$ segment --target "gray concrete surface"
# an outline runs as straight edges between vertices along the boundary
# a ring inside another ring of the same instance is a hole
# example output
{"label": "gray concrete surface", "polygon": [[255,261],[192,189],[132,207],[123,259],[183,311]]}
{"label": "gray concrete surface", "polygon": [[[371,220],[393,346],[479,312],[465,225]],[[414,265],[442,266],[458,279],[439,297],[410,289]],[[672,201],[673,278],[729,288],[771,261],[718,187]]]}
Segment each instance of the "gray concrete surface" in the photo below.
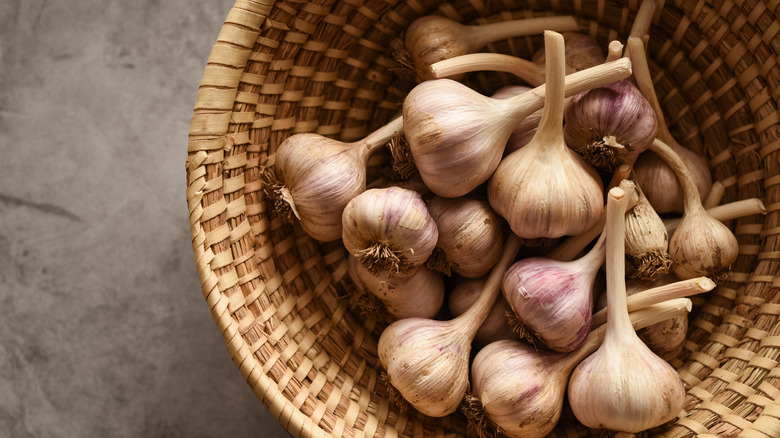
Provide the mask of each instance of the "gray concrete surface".
{"label": "gray concrete surface", "polygon": [[184,170],[189,122],[206,59],[233,0],[0,0],[0,437],[289,437],[253,394],[232,363],[202,297],[193,261],[187,218]]}

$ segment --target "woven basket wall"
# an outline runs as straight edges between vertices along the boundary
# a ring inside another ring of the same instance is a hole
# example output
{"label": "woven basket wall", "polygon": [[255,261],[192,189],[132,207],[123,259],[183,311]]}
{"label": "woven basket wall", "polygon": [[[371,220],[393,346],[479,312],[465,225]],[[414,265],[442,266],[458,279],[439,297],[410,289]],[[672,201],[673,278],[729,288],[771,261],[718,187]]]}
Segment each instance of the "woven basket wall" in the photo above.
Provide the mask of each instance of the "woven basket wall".
{"label": "woven basket wall", "polygon": [[[228,15],[206,65],[191,124],[187,162],[187,195],[195,260],[205,299],[234,363],[258,398],[293,436],[474,436],[461,413],[437,420],[396,408],[378,371],[376,342],[386,322],[364,316],[350,297],[352,285],[347,274],[346,252],[340,241],[322,245],[308,237],[298,225],[282,222],[265,197],[261,176],[263,168],[273,166],[275,149],[285,138],[296,132],[316,132],[346,141],[358,140],[396,115],[405,94],[414,84],[394,60],[391,48],[414,18],[434,12],[467,24],[554,14],[576,14],[585,31],[605,45],[615,38],[625,43],[639,0],[610,1],[420,0],[238,0]],[[780,0],[718,0],[684,1],[667,1],[654,17],[648,49],[654,82],[673,134],[683,145],[707,155],[714,178],[726,186],[725,202],[754,197],[763,199],[768,214],[730,222],[740,244],[740,254],[729,278],[705,296],[696,299],[685,349],[674,363],[689,390],[683,414],[662,431],[669,437],[708,436],[780,437],[780,211],[780,65]],[[528,57],[542,46],[539,36],[498,42],[486,50]],[[586,430],[565,414],[554,434],[558,436],[598,436],[601,432]],[[383,166],[388,160],[381,154],[371,161],[372,168]]]}

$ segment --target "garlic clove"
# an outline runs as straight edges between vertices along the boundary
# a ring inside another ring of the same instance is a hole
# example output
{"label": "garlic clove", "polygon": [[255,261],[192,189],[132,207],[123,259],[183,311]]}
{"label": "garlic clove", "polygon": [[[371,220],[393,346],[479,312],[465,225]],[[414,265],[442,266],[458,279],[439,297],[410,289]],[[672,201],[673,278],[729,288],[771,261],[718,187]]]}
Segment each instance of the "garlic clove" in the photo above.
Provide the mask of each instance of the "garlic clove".
{"label": "garlic clove", "polygon": [[639,194],[637,204],[626,213],[626,233],[625,237],[626,247],[626,253],[636,270],[632,277],[647,279],[652,279],[669,272],[671,261],[668,252],[668,242],[669,238],[663,221],[647,199],[642,190],[637,186]]}
{"label": "garlic clove", "polygon": [[350,200],[344,209],[342,217],[343,235],[343,242],[348,251],[365,267],[374,274],[387,274],[405,276],[413,274],[426,260],[435,248],[438,237],[438,232],[435,222],[428,212],[426,204],[417,192],[407,189],[392,186],[387,188],[380,188],[367,190]]}

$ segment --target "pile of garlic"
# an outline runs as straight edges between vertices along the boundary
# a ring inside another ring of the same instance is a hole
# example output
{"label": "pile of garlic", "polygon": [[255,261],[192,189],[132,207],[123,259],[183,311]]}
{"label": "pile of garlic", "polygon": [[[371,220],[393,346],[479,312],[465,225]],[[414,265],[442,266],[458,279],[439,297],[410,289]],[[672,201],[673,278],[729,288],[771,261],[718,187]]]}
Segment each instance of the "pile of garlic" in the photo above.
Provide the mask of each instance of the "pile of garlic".
{"label": "pile of garlic", "polygon": [[[687,296],[711,290],[738,256],[737,239],[721,221],[763,212],[763,205],[756,199],[752,209],[706,208],[718,203],[706,199],[712,183],[704,158],[678,144],[668,131],[649,74],[644,43],[636,34],[627,39],[625,56],[622,43],[612,41],[605,59],[597,42],[578,30],[571,16],[534,22],[525,35],[544,30],[544,50],[530,61],[504,55],[469,53],[521,26],[478,29],[427,17],[410,28],[428,35],[444,34],[424,27],[451,28],[443,39],[478,38],[479,42],[452,52],[435,51],[439,59],[414,59],[419,82],[406,96],[402,114],[361,141],[345,143],[312,133],[292,135],[279,146],[274,167],[266,170],[264,188],[282,217],[298,222],[312,238],[325,242],[341,239],[348,252],[349,276],[360,291],[379,301],[370,311],[383,312],[390,321],[378,341],[378,356],[394,392],[423,414],[439,418],[462,409],[482,434],[498,431],[510,437],[539,437],[551,432],[560,417],[566,393],[575,417],[588,427],[632,434],[660,426],[680,414],[685,391],[680,378],[668,362],[681,348],[691,304]],[[388,144],[408,146],[406,167],[416,169],[415,180],[366,188],[366,165],[371,154]],[[460,80],[470,71],[487,68],[514,72],[534,89],[504,83],[493,97],[480,94]],[[667,327],[675,323],[674,339],[661,337],[653,327]],[[644,1],[636,20],[645,20],[650,0]],[[432,52],[431,48],[409,47],[409,54]],[[640,282],[627,295],[627,283]],[[444,44],[434,37],[425,44]]]}

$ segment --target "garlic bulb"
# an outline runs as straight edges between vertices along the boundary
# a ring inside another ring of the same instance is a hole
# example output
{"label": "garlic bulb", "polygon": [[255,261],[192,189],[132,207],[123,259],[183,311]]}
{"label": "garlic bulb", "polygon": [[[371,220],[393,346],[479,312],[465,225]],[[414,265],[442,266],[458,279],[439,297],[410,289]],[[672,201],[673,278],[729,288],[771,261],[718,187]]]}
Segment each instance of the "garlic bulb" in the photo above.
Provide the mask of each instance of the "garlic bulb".
{"label": "garlic bulb", "polygon": [[641,189],[637,184],[638,202],[626,214],[626,234],[625,238],[626,246],[626,253],[632,264],[636,267],[636,271],[632,276],[636,278],[653,279],[660,275],[668,273],[670,268],[671,262],[668,252],[668,235],[665,224],[644,195]]}
{"label": "garlic bulb", "polygon": [[[474,336],[473,343],[475,347],[480,348],[492,342],[503,339],[518,339],[518,336],[514,333],[507,320],[507,312],[513,312],[503,296],[498,296],[488,315]],[[487,279],[484,278],[465,280],[457,284],[450,293],[448,300],[448,307],[452,315],[457,317],[467,311],[478,299]]]}
{"label": "garlic bulb", "polygon": [[548,51],[546,68],[547,76],[545,104],[541,121],[534,137],[528,144],[505,157],[488,182],[488,198],[493,209],[507,221],[514,233],[525,239],[552,238],[583,233],[595,224],[600,218],[603,208],[602,182],[597,172],[566,146],[563,135],[564,92],[563,37],[553,32],[545,32],[545,45]]}
{"label": "garlic bulb", "polygon": [[567,145],[582,156],[586,161],[598,168],[611,171],[621,164],[633,164],[641,152],[649,148],[656,135],[656,118],[651,106],[630,80],[625,79],[573,96],[568,102],[565,113],[564,137]]}
{"label": "garlic bulb", "polygon": [[379,360],[386,371],[390,383],[406,401],[423,414],[434,417],[441,417],[455,412],[463,399],[469,384],[468,374],[471,344],[477,331],[485,320],[499,293],[501,277],[520,249],[520,240],[513,235],[505,243],[502,256],[489,275],[479,299],[464,313],[451,320],[443,321],[421,318],[406,318],[392,323],[381,333],[377,348]]}
{"label": "garlic bulb", "polygon": [[541,257],[529,257],[516,262],[507,270],[502,283],[503,294],[512,309],[528,330],[552,350],[563,352],[574,350],[582,343],[590,330],[593,307],[593,285],[598,271],[604,261],[605,241],[603,233],[598,241],[586,255],[574,261],[559,261]]}
{"label": "garlic bulb", "polygon": [[487,201],[473,196],[467,196],[455,198],[445,198],[434,196],[428,202],[428,210],[435,222],[439,233],[437,248],[443,253],[445,266],[438,268],[446,273],[451,270],[466,278],[478,278],[487,274],[500,257],[503,245],[503,221],[492,209]]}
{"label": "garlic bulb", "polygon": [[[495,436],[493,432],[500,431],[503,436],[515,438],[536,438],[545,436],[553,430],[561,415],[567,382],[573,368],[584,358],[596,350],[603,340],[605,332],[603,327],[590,333],[581,347],[569,353],[559,353],[538,349],[517,340],[503,340],[491,343],[480,350],[474,358],[471,371],[473,391],[487,420],[475,425],[481,436]],[[690,299],[682,298],[651,306],[631,313],[630,318],[635,327],[641,328],[667,318],[687,315],[691,307]]]}
{"label": "garlic bulb", "polygon": [[685,390],[682,381],[674,368],[655,354],[640,340],[631,324],[626,302],[625,278],[625,213],[628,201],[627,193],[618,186],[608,192],[606,221],[607,318],[605,338],[599,349],[579,364],[571,375],[568,386],[569,403],[576,418],[584,425],[593,429],[608,429],[620,432],[635,433],[653,428],[673,419],[681,411],[685,395]]}
{"label": "garlic bulb", "polygon": [[[438,79],[424,82],[414,87],[407,95],[403,103],[404,133],[416,166],[425,184],[436,194],[443,197],[456,197],[465,195],[489,179],[501,160],[507,140],[516,125],[526,117],[544,106],[546,85],[509,99],[494,99],[482,95],[460,83],[449,79]],[[627,77],[631,74],[629,59],[618,59],[571,75],[566,81],[565,95],[575,94],[597,86]]]}
{"label": "garlic bulb", "polygon": [[439,312],[444,302],[445,290],[443,277],[440,273],[426,269],[418,269],[413,275],[406,277],[399,277],[387,274],[376,274],[372,273],[358,262],[356,258],[350,254],[348,260],[350,271],[354,271],[353,281],[363,290],[369,293],[381,301],[387,311],[393,318],[398,319],[417,317],[424,318],[434,318]]}
{"label": "garlic bulb", "polygon": [[342,237],[342,212],[347,203],[366,188],[366,163],[372,153],[402,131],[403,122],[400,116],[363,139],[352,143],[345,143],[313,133],[301,133],[290,136],[280,145],[275,155],[275,169],[266,169],[264,190],[274,201],[274,206],[282,218],[291,222],[296,218],[305,232],[313,238],[323,242],[336,240]]}
{"label": "garlic bulb", "polygon": [[705,210],[694,182],[683,159],[671,147],[656,138],[651,149],[658,154],[675,173],[682,188],[685,200],[683,217],[669,242],[669,252],[672,263],[671,271],[678,277],[683,279],[699,276],[717,275],[728,269],[738,256],[739,246],[737,239],[728,227],[713,217]]}
{"label": "garlic bulb", "polygon": [[[655,91],[647,62],[647,57],[642,39],[634,37],[629,37],[627,45],[637,87],[651,106],[656,116],[657,124],[657,138],[669,145],[680,155],[686,164],[694,181],[701,200],[706,198],[712,186],[712,177],[705,158],[697,153],[678,144],[670,132],[665,120],[663,112]],[[678,182],[674,171],[668,167],[665,161],[651,151],[647,151],[639,156],[634,165],[634,174],[637,184],[643,187],[645,195],[651,204],[658,213],[681,213],[684,208],[683,203],[684,196],[682,188]]]}
{"label": "garlic bulb", "polygon": [[[562,32],[565,43],[565,62],[566,74],[570,74],[579,71],[604,63],[605,59],[601,45],[594,39],[586,34],[578,32]],[[546,48],[540,49],[532,56],[532,61],[540,65],[545,65],[547,55]]]}
{"label": "garlic bulb", "polygon": [[[504,156],[526,145],[533,138],[535,134],[542,116],[543,110],[538,110],[529,115],[516,125],[509,137],[504,152]],[[491,97],[497,99],[504,99],[512,97],[531,90],[529,87],[518,85],[507,85],[496,90]]]}
{"label": "garlic bulb", "polygon": [[492,42],[512,37],[539,34],[545,30],[571,31],[580,29],[575,17],[570,16],[544,17],[506,21],[477,25],[464,25],[442,16],[434,15],[419,17],[408,26],[405,37],[405,47],[413,63],[418,82],[433,79],[430,70],[430,65],[439,61],[474,52]]}
{"label": "garlic bulb", "polygon": [[435,248],[438,237],[438,231],[435,222],[428,212],[426,204],[417,192],[393,186],[386,188],[369,189],[355,197],[345,206],[343,213],[343,242],[348,251],[357,258],[361,265],[374,274],[387,274],[401,276],[411,275],[425,262]]}

